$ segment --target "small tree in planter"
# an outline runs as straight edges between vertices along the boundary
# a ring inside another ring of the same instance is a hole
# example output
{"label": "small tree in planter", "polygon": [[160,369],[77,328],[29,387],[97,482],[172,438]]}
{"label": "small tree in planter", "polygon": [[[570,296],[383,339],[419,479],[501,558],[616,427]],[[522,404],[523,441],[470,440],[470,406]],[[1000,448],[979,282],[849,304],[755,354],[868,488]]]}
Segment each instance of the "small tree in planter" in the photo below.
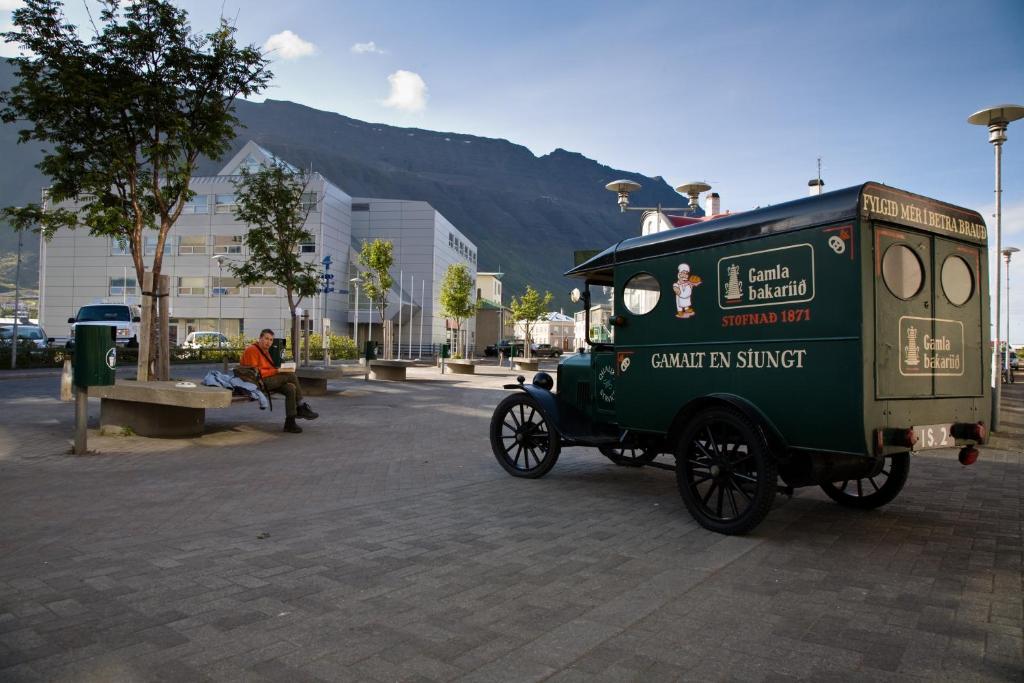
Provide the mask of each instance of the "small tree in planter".
{"label": "small tree in planter", "polygon": [[[376,239],[369,242],[364,241],[357,260],[365,269],[360,275],[361,285],[368,298],[379,313],[383,332],[386,327],[385,318],[388,295],[394,283],[390,270],[394,263],[393,242],[386,240]],[[384,350],[385,359],[391,357],[390,339],[385,339]]]}
{"label": "small tree in planter", "polygon": [[520,299],[513,297],[509,305],[513,322],[522,322],[524,327],[524,356],[529,359],[531,355],[531,330],[534,324],[538,322],[546,312],[553,297],[551,293],[546,291],[543,297],[531,286],[527,284],[526,291]]}
{"label": "small tree in planter", "polygon": [[[472,297],[474,284],[466,264],[451,264],[447,269],[441,284],[440,303],[442,312],[446,317],[455,320],[457,341],[463,321],[472,317],[475,313],[475,307]],[[465,355],[468,359],[468,335],[465,344]]]}
{"label": "small tree in planter", "polygon": [[244,239],[249,255],[247,261],[240,265],[230,263],[229,267],[243,285],[248,286],[270,281],[285,290],[291,318],[291,346],[294,357],[298,361],[299,337],[299,320],[297,309],[304,298],[315,296],[319,289],[319,265],[300,258],[300,244],[313,242],[313,236],[304,227],[312,206],[306,196],[309,177],[305,172],[295,172],[281,164],[275,163],[253,172],[243,169],[239,180],[235,182],[238,220],[249,224],[250,228]]}

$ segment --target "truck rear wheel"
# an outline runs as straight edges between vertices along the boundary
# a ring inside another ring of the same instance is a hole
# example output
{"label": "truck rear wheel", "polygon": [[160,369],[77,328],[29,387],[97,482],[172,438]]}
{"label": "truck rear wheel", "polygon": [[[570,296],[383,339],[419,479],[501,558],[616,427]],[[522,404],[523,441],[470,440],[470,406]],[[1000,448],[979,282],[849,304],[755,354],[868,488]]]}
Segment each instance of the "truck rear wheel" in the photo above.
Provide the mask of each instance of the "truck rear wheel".
{"label": "truck rear wheel", "polygon": [[534,400],[526,393],[516,393],[505,398],[496,408],[490,424],[490,439],[493,453],[501,466],[510,474],[517,477],[538,478],[549,472],[559,457],[561,444],[559,434],[552,428]]}
{"label": "truck rear wheel", "polygon": [[658,451],[650,448],[642,447],[612,446],[599,446],[600,453],[617,465],[629,467],[641,467],[653,461],[658,456]]}
{"label": "truck rear wheel", "polygon": [[777,489],[777,463],[760,428],[740,413],[727,407],[708,408],[695,416],[684,429],[677,450],[676,476],[681,497],[689,512],[702,527],[724,534],[743,534],[755,528],[766,516],[773,502]]}
{"label": "truck rear wheel", "polygon": [[889,503],[897,496],[904,486],[908,477],[910,462],[910,453],[899,453],[890,457],[881,459],[876,469],[870,474],[860,478],[820,484],[821,488],[828,496],[841,505],[859,509],[874,509]]}

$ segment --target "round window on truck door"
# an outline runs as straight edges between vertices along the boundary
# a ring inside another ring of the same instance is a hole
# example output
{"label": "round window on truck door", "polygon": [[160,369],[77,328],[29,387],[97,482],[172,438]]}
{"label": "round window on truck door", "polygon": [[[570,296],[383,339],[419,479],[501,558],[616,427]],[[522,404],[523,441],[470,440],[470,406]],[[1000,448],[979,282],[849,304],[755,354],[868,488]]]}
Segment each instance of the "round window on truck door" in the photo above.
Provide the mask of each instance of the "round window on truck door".
{"label": "round window on truck door", "polygon": [[912,249],[902,244],[893,244],[886,250],[882,260],[882,271],[883,279],[887,287],[893,295],[902,300],[908,300],[914,297],[921,289],[924,283],[924,269],[920,259]]}
{"label": "round window on truck door", "polygon": [[660,299],[660,286],[654,276],[649,273],[638,273],[630,278],[626,283],[623,289],[623,302],[627,310],[636,315],[643,315],[652,311]]}
{"label": "round window on truck door", "polygon": [[951,255],[944,261],[941,272],[941,282],[943,291],[947,299],[956,306],[961,306],[971,299],[974,289],[974,278],[970,267],[964,259],[955,255]]}

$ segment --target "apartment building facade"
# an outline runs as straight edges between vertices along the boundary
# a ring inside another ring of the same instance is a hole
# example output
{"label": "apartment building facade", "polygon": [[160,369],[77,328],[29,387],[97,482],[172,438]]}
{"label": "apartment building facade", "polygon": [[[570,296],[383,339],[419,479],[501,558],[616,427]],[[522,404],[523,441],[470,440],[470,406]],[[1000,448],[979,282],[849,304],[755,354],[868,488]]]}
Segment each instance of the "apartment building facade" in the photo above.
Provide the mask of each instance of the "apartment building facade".
{"label": "apartment building facade", "polygon": [[[299,248],[302,259],[322,265],[328,256],[335,291],[302,300],[300,307],[310,314],[312,330],[330,329],[333,334],[352,335],[356,313],[352,305],[354,289],[349,281],[362,240],[377,237],[395,240],[394,290],[384,317],[396,326],[401,312],[415,324],[422,313],[398,302],[415,300],[421,310],[435,311],[439,282],[438,269],[460,259],[475,266],[476,247],[426,202],[364,199],[356,202],[357,219],[353,220],[353,198],[320,174],[311,174],[305,197],[310,210],[305,227],[313,239]],[[268,282],[244,288],[232,274],[229,266],[247,259],[244,237],[249,227],[235,218],[235,185],[242,168],[255,169],[267,163],[287,163],[253,142],[248,142],[215,176],[191,178],[194,197],[172,229],[164,249],[163,273],[170,277],[170,326],[172,343],[181,343],[190,331],[216,331],[253,338],[265,327],[281,335],[288,331],[290,315],[284,290]],[[51,240],[40,243],[40,317],[49,333],[60,337],[69,334],[68,318],[74,316],[81,305],[103,302],[139,303],[140,291],[131,257],[124,246],[109,238],[95,237],[83,230],[60,230]],[[364,339],[368,322],[372,339],[381,339],[381,317],[364,308],[360,321]],[[444,325],[431,319],[422,342],[424,346],[445,342]],[[429,298],[425,305],[413,292],[400,291],[399,276],[416,273],[417,296],[421,285]],[[379,203],[387,217],[378,223],[364,221],[364,206]],[[146,263],[151,263],[156,246],[156,230],[145,239]]]}

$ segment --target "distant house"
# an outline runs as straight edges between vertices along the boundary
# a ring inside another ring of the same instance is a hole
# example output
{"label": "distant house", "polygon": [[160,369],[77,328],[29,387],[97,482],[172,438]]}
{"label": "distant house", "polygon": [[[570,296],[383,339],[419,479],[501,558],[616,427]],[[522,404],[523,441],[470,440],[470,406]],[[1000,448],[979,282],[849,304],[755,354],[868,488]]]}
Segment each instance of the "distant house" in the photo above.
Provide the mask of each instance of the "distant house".
{"label": "distant house", "polygon": [[504,274],[500,272],[478,272],[476,280],[476,291],[477,309],[476,318],[477,350],[479,354],[486,347],[496,344],[499,340],[512,338],[514,333],[510,310],[503,303],[503,289],[501,280]]}
{"label": "distant house", "polygon": [[[531,342],[535,344],[549,344],[554,347],[567,351],[574,349],[575,327],[573,318],[560,312],[548,312],[538,321],[532,324],[530,330]],[[525,324],[521,321],[515,324],[516,338],[525,338]]]}

